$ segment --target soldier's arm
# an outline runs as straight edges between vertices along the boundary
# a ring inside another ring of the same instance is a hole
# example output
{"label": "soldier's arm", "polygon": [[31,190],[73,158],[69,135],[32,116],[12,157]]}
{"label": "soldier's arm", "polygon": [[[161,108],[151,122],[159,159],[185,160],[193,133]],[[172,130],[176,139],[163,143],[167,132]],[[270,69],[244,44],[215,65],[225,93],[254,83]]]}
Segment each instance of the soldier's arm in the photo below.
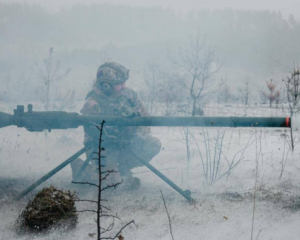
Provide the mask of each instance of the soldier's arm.
{"label": "soldier's arm", "polygon": [[[93,124],[84,127],[84,143],[87,149],[88,148],[94,148],[98,146],[99,135],[99,131],[94,124],[93,122]],[[102,111],[100,106],[92,97],[88,97],[81,111],[80,112],[84,115],[98,115],[98,116],[102,114]],[[104,136],[106,143],[109,141],[115,141],[119,139],[117,137],[119,133],[118,127],[114,126],[110,126],[108,127],[104,127]],[[97,123],[95,124],[99,124],[101,123]]]}
{"label": "soldier's arm", "polygon": [[99,105],[96,100],[92,99],[94,98],[88,97],[90,98],[87,98],[83,106],[83,107],[80,112],[84,115],[97,115],[101,114],[101,109]]}
{"label": "soldier's arm", "polygon": [[138,113],[141,116],[149,116],[148,112],[147,112],[145,107],[144,106],[144,105],[138,96],[136,92],[131,89],[126,89],[125,94],[126,94],[128,99],[130,99],[131,103],[132,103],[134,112]]}

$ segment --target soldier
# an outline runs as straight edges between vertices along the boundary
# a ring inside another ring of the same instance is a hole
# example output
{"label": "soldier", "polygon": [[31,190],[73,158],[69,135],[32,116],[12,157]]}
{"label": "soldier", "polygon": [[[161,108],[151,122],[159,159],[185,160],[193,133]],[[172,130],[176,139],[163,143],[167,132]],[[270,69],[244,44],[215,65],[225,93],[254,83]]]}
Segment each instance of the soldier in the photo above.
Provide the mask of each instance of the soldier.
{"label": "soldier", "polygon": [[[126,87],[126,82],[129,77],[129,70],[117,63],[113,62],[106,62],[98,68],[97,76],[94,82],[92,90],[87,95],[86,100],[81,112],[84,115],[122,116],[126,117],[137,116],[146,116],[148,115],[143,105],[133,90]],[[100,154],[106,158],[101,158],[102,164],[105,159],[105,164],[108,169],[113,169],[118,168],[125,185],[129,188],[134,188],[140,186],[140,179],[132,176],[131,169],[142,165],[132,156],[132,150],[137,155],[141,156],[145,160],[149,162],[154,156],[158,154],[161,148],[161,143],[158,139],[150,135],[150,127],[121,127],[115,126],[113,127],[104,127],[103,132],[103,147],[106,149]],[[84,144],[87,150],[87,158],[91,159],[97,157],[95,154],[98,150],[99,130],[94,126],[84,127]],[[73,175],[82,164],[75,160],[72,165]]]}

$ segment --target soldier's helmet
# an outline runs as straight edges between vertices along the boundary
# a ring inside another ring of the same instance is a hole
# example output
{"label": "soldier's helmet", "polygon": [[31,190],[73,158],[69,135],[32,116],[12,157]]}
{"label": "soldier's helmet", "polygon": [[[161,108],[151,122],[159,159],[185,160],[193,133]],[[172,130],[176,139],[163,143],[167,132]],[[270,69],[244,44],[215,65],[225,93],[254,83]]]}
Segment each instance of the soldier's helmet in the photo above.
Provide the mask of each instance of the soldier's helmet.
{"label": "soldier's helmet", "polygon": [[97,77],[96,81],[99,85],[102,83],[106,83],[111,85],[115,85],[123,83],[127,81],[129,77],[129,70],[128,70],[123,66],[117,63],[113,62],[107,62],[101,65],[100,65],[97,71]]}

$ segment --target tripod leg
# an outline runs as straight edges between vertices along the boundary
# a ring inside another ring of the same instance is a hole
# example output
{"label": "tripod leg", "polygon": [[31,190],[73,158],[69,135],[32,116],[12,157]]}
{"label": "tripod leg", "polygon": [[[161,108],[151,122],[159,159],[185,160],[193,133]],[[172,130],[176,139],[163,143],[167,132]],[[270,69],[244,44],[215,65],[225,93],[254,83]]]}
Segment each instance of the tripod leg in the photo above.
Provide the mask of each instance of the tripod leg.
{"label": "tripod leg", "polygon": [[33,184],[24,190],[13,199],[15,200],[19,200],[34,189],[51,177],[73,161],[85,152],[86,150],[87,149],[83,148],[77,152],[73,155],[58,166],[45,175]]}
{"label": "tripod leg", "polygon": [[[82,166],[81,166],[79,170],[76,174],[75,179],[75,181],[80,181],[81,176],[83,172],[89,164],[89,163],[92,159],[93,155],[93,153],[91,153],[84,162]],[[74,179],[73,180],[74,182]]]}
{"label": "tripod leg", "polygon": [[138,154],[133,151],[131,151],[133,156],[140,162],[148,168],[159,177],[175,190],[190,202],[194,201],[191,197],[191,192],[188,190],[184,191],[168,178],[158,170],[149,163],[146,161]]}

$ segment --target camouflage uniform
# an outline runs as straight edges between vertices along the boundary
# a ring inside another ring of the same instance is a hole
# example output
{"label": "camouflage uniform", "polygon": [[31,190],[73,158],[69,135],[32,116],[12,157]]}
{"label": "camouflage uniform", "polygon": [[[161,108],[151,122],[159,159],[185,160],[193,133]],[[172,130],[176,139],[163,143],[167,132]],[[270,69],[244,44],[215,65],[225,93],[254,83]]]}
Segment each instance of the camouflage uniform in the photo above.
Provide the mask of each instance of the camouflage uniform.
{"label": "camouflage uniform", "polygon": [[[130,169],[143,165],[132,156],[131,151],[133,151],[139,155],[145,160],[149,162],[153,157],[159,153],[161,146],[160,140],[150,135],[150,127],[122,127],[114,126],[112,127],[104,127],[103,136],[102,135],[104,141],[102,144],[105,149],[102,154],[105,158],[103,158],[109,168],[119,167],[118,168],[122,176],[126,176],[131,175]],[[88,94],[84,105],[81,112],[84,115],[122,116],[130,114],[141,116],[146,116],[148,115],[143,105],[134,91],[128,88],[124,88],[119,93],[105,94],[102,90],[96,80],[92,90]],[[98,150],[99,131],[95,126],[91,125],[84,128],[84,144],[87,149],[87,158],[96,157],[95,154]]]}

